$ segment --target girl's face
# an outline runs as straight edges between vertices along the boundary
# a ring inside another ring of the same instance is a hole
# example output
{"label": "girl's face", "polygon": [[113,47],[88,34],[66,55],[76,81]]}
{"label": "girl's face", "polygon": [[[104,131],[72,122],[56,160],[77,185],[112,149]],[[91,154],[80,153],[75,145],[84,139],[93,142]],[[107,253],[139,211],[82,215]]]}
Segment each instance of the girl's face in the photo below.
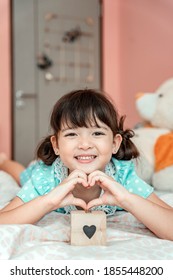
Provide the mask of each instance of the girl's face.
{"label": "girl's face", "polygon": [[121,143],[122,139],[121,135],[117,134],[114,138],[113,133],[107,125],[96,119],[97,122],[100,127],[99,128],[93,124],[93,126],[85,127],[69,128],[68,126],[64,125],[61,130],[58,134],[58,141],[54,135],[50,138],[55,152],[58,148],[58,153],[62,161],[69,170],[71,172],[76,169],[84,171],[87,174],[89,174],[96,170],[104,171],[106,165],[110,160],[112,156],[112,153],[116,153]]}

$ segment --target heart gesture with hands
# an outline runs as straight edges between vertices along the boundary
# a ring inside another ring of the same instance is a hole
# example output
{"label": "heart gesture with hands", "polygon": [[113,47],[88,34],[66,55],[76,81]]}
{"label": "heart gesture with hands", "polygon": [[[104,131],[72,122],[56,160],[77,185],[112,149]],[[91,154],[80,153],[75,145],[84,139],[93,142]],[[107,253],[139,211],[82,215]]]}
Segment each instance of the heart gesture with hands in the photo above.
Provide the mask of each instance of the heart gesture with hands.
{"label": "heart gesture with hands", "polygon": [[[80,170],[74,170],[62,183],[48,194],[49,198],[52,202],[53,208],[52,210],[69,205],[81,206],[84,210],[88,210],[94,206],[105,205],[114,205],[122,207],[122,203],[129,192],[124,188],[112,178],[101,171],[97,170],[88,175],[84,172]],[[90,200],[87,205],[84,199],[80,198],[80,193],[78,198],[73,193],[75,189],[79,184],[83,186],[87,192],[87,190],[91,190],[96,184],[98,186],[105,191],[100,197]]]}

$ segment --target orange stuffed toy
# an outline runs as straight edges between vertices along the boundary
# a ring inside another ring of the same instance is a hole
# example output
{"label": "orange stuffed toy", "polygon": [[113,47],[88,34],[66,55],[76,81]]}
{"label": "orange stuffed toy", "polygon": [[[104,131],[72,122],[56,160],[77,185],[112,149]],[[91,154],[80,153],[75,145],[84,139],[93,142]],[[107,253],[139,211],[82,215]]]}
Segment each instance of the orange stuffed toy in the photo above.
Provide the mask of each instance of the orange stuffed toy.
{"label": "orange stuffed toy", "polygon": [[136,106],[137,110],[143,121],[143,126],[135,129],[135,136],[133,141],[136,145],[141,154],[140,158],[136,164],[136,169],[139,176],[150,184],[156,189],[162,191],[173,191],[173,78],[163,83],[154,93],[141,93],[137,95],[136,100]]}

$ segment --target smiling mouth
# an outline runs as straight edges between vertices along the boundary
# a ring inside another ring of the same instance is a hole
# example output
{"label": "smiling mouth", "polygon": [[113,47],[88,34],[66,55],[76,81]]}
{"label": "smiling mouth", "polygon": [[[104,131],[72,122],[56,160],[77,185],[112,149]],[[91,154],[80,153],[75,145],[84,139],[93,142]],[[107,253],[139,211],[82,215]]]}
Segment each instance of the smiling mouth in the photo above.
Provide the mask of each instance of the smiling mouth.
{"label": "smiling mouth", "polygon": [[87,156],[82,155],[81,156],[77,156],[75,157],[77,160],[82,162],[83,161],[84,162],[91,161],[97,157],[94,155],[85,155]]}

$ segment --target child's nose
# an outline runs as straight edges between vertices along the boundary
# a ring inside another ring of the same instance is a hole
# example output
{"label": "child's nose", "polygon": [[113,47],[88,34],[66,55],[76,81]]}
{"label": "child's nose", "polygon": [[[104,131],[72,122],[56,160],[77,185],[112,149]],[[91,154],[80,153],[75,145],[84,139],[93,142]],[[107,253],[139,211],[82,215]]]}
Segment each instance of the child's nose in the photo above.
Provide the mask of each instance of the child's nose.
{"label": "child's nose", "polygon": [[93,143],[92,142],[89,138],[90,137],[82,137],[79,142],[78,147],[81,149],[88,149],[93,147]]}

